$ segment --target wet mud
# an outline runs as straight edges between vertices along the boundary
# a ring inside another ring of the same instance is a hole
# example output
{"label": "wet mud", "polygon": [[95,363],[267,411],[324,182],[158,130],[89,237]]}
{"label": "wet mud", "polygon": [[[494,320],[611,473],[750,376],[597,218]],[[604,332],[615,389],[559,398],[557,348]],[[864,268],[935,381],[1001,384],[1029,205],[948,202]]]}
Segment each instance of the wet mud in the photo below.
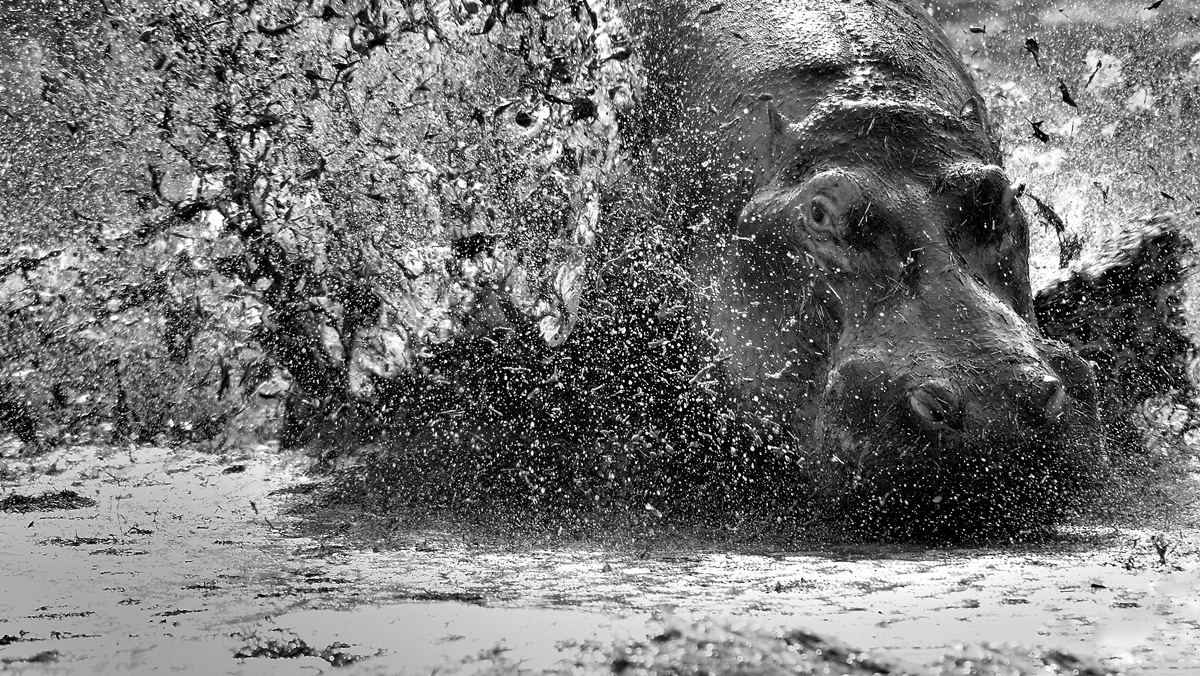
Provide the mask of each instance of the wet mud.
{"label": "wet mud", "polygon": [[934,673],[1110,673],[1179,673],[1200,667],[1200,528],[1186,510],[1156,529],[1076,528],[1049,542],[982,549],[930,549],[896,546],[810,546],[777,542],[736,546],[641,534],[622,542],[569,542],[553,537],[510,540],[460,527],[440,529],[398,517],[305,509],[314,487],[306,459],[264,447],[233,456],[188,449],[88,447],[60,450],[33,460],[4,457],[3,499],[71,491],[96,503],[68,509],[1,512],[0,590],[0,670],[22,673],[658,673],[688,671],[763,673]]}

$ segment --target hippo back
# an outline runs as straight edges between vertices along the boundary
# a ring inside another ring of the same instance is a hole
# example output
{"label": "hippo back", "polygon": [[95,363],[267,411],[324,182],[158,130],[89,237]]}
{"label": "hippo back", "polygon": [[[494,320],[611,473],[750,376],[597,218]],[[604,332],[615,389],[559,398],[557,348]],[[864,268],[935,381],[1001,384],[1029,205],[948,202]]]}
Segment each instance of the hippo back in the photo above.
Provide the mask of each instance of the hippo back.
{"label": "hippo back", "polygon": [[[970,119],[982,159],[998,163],[999,155],[979,93],[942,31],[923,10],[907,2],[892,0],[797,0],[769,3],[740,0],[705,2],[652,3],[635,7],[634,17],[642,34],[649,82],[649,108],[659,116],[656,132],[674,152],[694,163],[696,151],[734,171],[752,165],[759,185],[781,169],[772,159],[772,117],[777,131],[781,124],[809,130],[797,134],[812,146],[813,154],[829,156],[828,137],[848,131],[860,136],[871,132],[855,125],[859,118],[880,118],[871,111],[898,109]],[[893,138],[900,145],[907,139]]]}

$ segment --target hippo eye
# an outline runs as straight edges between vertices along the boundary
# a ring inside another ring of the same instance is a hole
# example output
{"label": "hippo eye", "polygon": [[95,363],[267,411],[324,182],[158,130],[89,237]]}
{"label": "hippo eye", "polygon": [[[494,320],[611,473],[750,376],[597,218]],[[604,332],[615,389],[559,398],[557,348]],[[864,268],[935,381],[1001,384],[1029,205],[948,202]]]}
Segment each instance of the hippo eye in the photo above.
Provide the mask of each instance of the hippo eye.
{"label": "hippo eye", "polygon": [[842,231],[851,223],[849,215],[863,200],[863,192],[858,179],[844,170],[828,170],[813,176],[802,187],[797,196],[801,201],[796,202],[797,214],[811,234],[824,239],[839,239],[846,234]]}
{"label": "hippo eye", "polygon": [[825,231],[833,231],[835,227],[834,220],[834,216],[835,208],[831,200],[822,196],[814,197],[809,206],[810,217],[815,227]]}

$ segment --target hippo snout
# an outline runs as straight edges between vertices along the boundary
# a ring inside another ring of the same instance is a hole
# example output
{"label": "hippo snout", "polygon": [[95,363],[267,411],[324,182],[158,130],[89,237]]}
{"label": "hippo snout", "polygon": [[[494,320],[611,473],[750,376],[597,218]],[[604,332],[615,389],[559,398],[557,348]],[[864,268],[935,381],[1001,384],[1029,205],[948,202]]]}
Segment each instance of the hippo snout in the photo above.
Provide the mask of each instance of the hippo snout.
{"label": "hippo snout", "polygon": [[[1068,402],[1067,390],[1058,376],[1047,372],[1039,373],[1031,368],[1032,373],[1023,373],[1013,379],[1013,389],[1018,390],[1010,403],[1005,392],[990,396],[984,388],[959,385],[944,377],[934,377],[919,382],[908,389],[907,403],[916,423],[921,427],[936,430],[948,430],[961,433],[985,429],[996,422],[996,412],[1012,407],[1013,419],[1010,424],[1035,428],[1053,423],[1061,417]],[[998,401],[989,400],[998,396]]]}
{"label": "hippo snout", "polygon": [[1047,426],[1061,419],[1068,407],[1081,402],[1090,405],[1094,398],[1090,369],[1082,360],[1068,376],[1061,374],[1047,362],[1036,362],[1009,367],[941,364],[925,373],[870,357],[848,360],[832,369],[826,394],[826,425],[844,423],[869,433],[899,426],[912,428],[914,432],[930,431],[981,434],[1003,430],[1015,432]]}
{"label": "hippo snout", "polygon": [[1065,348],[1047,342],[1039,353],[1026,348],[1021,354],[992,354],[989,361],[956,361],[919,346],[895,359],[896,349],[855,354],[836,362],[830,372],[816,431],[826,475],[836,487],[834,492],[866,533],[899,538],[953,538],[956,532],[1004,532],[1044,520],[1046,512],[1065,512],[1082,497],[1098,464],[1094,382],[1089,365]]}
{"label": "hippo snout", "polygon": [[[832,422],[840,421],[859,429],[883,431],[891,427],[908,427],[914,433],[927,432],[970,434],[984,434],[1002,429],[1014,432],[1045,427],[1061,419],[1068,407],[1076,404],[1061,376],[1046,363],[1003,369],[944,366],[935,374],[904,373],[882,362],[870,360],[854,360],[834,369],[827,397],[831,410],[826,418]],[[1073,388],[1084,402],[1091,402],[1086,381]]]}

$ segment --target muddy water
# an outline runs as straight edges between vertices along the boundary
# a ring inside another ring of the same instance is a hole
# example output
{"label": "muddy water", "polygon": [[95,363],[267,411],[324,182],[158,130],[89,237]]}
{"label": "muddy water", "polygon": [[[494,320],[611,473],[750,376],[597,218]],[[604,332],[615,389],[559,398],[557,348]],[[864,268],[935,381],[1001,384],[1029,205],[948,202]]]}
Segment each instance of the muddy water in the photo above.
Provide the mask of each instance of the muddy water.
{"label": "muddy water", "polygon": [[[1164,566],[1145,532],[1119,531],[1108,534],[1103,544],[1071,551],[876,551],[736,554],[724,552],[662,551],[640,558],[587,549],[505,552],[449,547],[436,551],[400,550],[372,562],[373,574],[392,579],[407,595],[429,598],[466,598],[488,607],[460,610],[443,607],[375,608],[356,614],[367,623],[406,623],[403,634],[423,637],[422,643],[440,646],[443,658],[468,657],[490,641],[510,647],[523,644],[531,630],[553,634],[553,629],[581,621],[580,609],[602,615],[605,635],[635,631],[656,614],[691,623],[715,615],[766,633],[799,627],[920,664],[928,664],[964,643],[988,642],[1060,647],[1123,668],[1200,668],[1200,573],[1196,531],[1174,531]],[[310,630],[335,626],[332,614],[293,615]],[[559,613],[512,610],[530,607],[570,609]]]}
{"label": "muddy water", "polygon": [[[309,582],[300,543],[289,541],[273,521],[277,502],[266,495],[294,476],[298,468],[260,453],[244,462],[164,449],[83,449],[54,453],[31,463],[10,460],[5,463],[5,493],[16,491],[28,495],[67,488],[96,501],[96,507],[61,511],[0,514],[0,635],[0,663],[15,671],[76,673],[138,671],[169,666],[186,667],[230,661],[226,627],[235,627],[294,605],[294,589],[304,598]],[[239,464],[243,472],[222,473]]]}
{"label": "muddy water", "polygon": [[644,645],[665,631],[731,631],[742,640],[765,640],[802,628],[905,662],[924,666],[979,642],[1062,648],[1112,667],[1148,673],[1177,673],[1181,667],[1200,671],[1200,532],[1193,521],[1162,531],[1092,530],[1042,549],[928,550],[879,547],[812,551],[741,550],[649,541],[636,548],[557,544],[551,547],[490,541],[482,545],[465,535],[402,529],[376,549],[347,536],[357,524],[325,528],[318,537],[297,537],[299,523],[282,509],[297,498],[277,491],[305,484],[303,459],[263,449],[229,457],[188,450],[84,448],[56,452],[32,462],[6,458],[2,499],[16,491],[26,495],[68,489],[95,500],[95,507],[43,512],[0,512],[0,669],[21,673],[318,673],[336,668],[338,673],[533,672],[612,673],[616,645]]}

